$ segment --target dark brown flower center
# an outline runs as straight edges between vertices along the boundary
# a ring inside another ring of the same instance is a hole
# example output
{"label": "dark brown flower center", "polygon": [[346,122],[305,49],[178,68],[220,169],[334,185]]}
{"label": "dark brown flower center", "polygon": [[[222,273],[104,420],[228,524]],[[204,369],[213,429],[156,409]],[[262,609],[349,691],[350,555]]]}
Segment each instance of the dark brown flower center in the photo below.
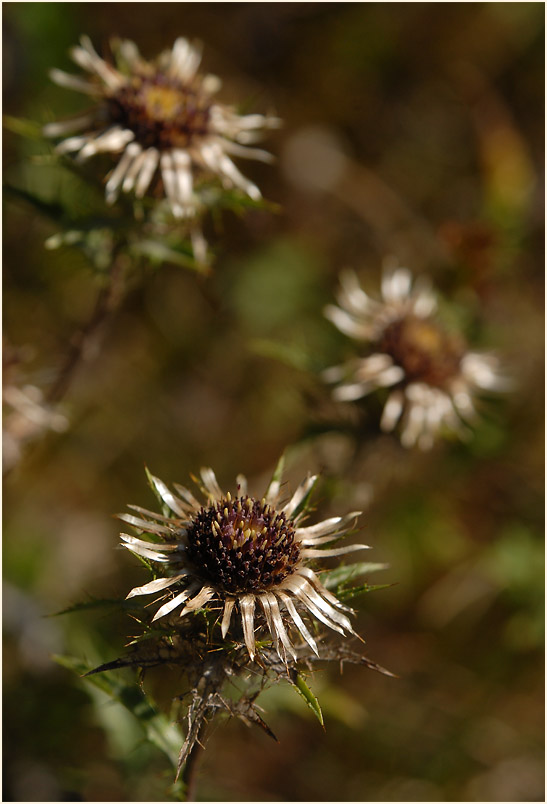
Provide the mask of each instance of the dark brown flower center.
{"label": "dark brown flower center", "polygon": [[265,503],[246,496],[233,499],[228,496],[209,508],[202,508],[195,517],[188,531],[188,555],[198,571],[222,592],[233,593],[264,591],[278,585],[292,572],[299,560],[300,550],[292,523]]}
{"label": "dark brown flower center", "polygon": [[429,320],[410,315],[388,324],[379,343],[379,350],[389,354],[395,363],[404,370],[406,382],[421,382],[438,387],[443,387],[446,382],[458,374],[463,352],[462,344],[454,337],[445,332]]}
{"label": "dark brown flower center", "polygon": [[126,85],[116,91],[108,100],[108,112],[110,120],[134,132],[136,141],[145,148],[155,147],[161,150],[179,147],[184,148],[189,146],[193,138],[205,135],[209,131],[210,99],[198,86],[184,85],[178,80],[159,72],[148,76],[134,75]]}

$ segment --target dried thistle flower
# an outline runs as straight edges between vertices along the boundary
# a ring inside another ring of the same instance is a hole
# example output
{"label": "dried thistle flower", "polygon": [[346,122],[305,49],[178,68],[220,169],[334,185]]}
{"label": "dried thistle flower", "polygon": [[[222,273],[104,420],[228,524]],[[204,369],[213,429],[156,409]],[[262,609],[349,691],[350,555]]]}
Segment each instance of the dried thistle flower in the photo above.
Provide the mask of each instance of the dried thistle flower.
{"label": "dried thistle flower", "polygon": [[[321,706],[303,677],[319,661],[352,662],[391,676],[382,666],[353,651],[346,640],[331,645],[316,627],[316,620],[345,636],[356,634],[347,615],[353,612],[328,590],[333,589],[343,599],[379,587],[346,585],[357,577],[387,566],[361,563],[343,565],[319,578],[307,562],[366,548],[361,543],[339,548],[322,547],[345,535],[361,512],[356,512],[304,526],[316,477],[307,477],[288,501],[282,500],[281,481],[284,460],[280,461],[262,500],[248,496],[246,478],[238,475],[236,495],[221,490],[212,469],[202,469],[197,483],[205,499],[203,505],[187,488],[174,484],[177,496],[160,480],[147,472],[149,481],[163,509],[161,514],[130,505],[135,513],[118,515],[147,539],[122,534],[122,545],[137,555],[150,569],[159,570],[159,577],[128,592],[126,605],[142,629],[130,642],[127,654],[87,672],[88,676],[123,667],[137,667],[142,679],[146,670],[163,664],[183,672],[185,690],[174,699],[188,725],[177,762],[175,782],[181,773],[187,796],[191,794],[197,755],[206,740],[207,723],[219,713],[256,725],[276,740],[255,701],[267,685],[289,681],[323,725]],[[144,615],[148,607],[140,607],[133,598],[163,592],[153,619]]]}
{"label": "dried thistle flower", "polygon": [[71,49],[72,59],[91,75],[89,79],[72,75],[57,69],[51,71],[51,78],[60,85],[87,94],[98,102],[95,108],[70,120],[45,125],[45,136],[58,137],[74,132],[85,132],[67,138],[57,146],[58,153],[74,153],[80,162],[99,153],[121,154],[118,163],[106,182],[106,200],[112,204],[120,193],[133,191],[139,199],[147,192],[159,168],[163,189],[174,215],[179,218],[193,215],[198,205],[194,190],[196,172],[216,176],[225,187],[238,187],[255,201],[261,197],[258,187],[243,176],[232,160],[231,156],[268,161],[272,158],[267,152],[247,146],[260,138],[264,129],[280,126],[277,118],[259,114],[239,115],[231,108],[213,99],[221,84],[217,76],[198,74],[201,57],[200,48],[179,37],[170,51],[165,51],[154,61],[144,61],[133,41],[111,41],[117,67],[99,57],[88,36],[82,36],[79,45]]}
{"label": "dried thistle flower", "polygon": [[341,277],[341,286],[337,299],[340,306],[329,305],[324,314],[345,334],[369,345],[369,353],[344,365],[330,368],[324,372],[324,380],[338,384],[333,393],[335,398],[342,401],[356,400],[379,388],[391,388],[381,419],[381,429],[391,431],[401,419],[401,443],[408,448],[417,444],[421,449],[429,449],[440,432],[445,429],[463,436],[466,432],[464,424],[476,420],[474,397],[482,391],[499,391],[507,388],[508,382],[500,375],[498,358],[491,354],[468,351],[461,337],[445,331],[434,317],[437,305],[436,297],[426,280],[413,281],[411,273],[404,267],[384,269],[381,286],[382,301],[373,300],[363,291],[354,272],[345,272]]}
{"label": "dried thistle flower", "polygon": [[[259,500],[248,495],[246,478],[238,475],[236,496],[221,491],[212,469],[202,469],[200,487],[207,501],[202,505],[187,488],[175,485],[179,496],[175,496],[160,479],[149,476],[152,486],[170,514],[162,515],[131,505],[141,515],[121,514],[119,518],[148,536],[146,540],[122,533],[122,544],[137,555],[157,565],[162,572],[162,576],[130,591],[128,597],[151,594],[168,590],[168,598],[155,613],[153,621],[166,617],[179,608],[180,618],[201,608],[222,610],[221,632],[224,639],[230,630],[234,609],[238,610],[246,649],[251,660],[256,657],[255,626],[267,628],[279,657],[286,663],[289,655],[296,660],[295,648],[288,633],[294,629],[318,656],[318,646],[304,620],[310,615],[342,635],[355,633],[347,615],[353,612],[326,589],[307,562],[364,549],[366,545],[358,544],[324,549],[323,545],[338,539],[347,532],[361,512],[354,512],[307,526],[303,525],[317,475],[305,479],[288,502],[281,503],[280,464],[263,498]],[[238,626],[236,622],[231,636],[237,640]]]}
{"label": "dried thistle flower", "polygon": [[2,398],[4,409],[2,436],[2,454],[3,472],[8,472],[18,463],[22,455],[24,447],[49,431],[65,432],[69,425],[68,419],[54,406],[48,404],[41,389],[35,385],[24,380],[20,369],[25,350],[13,348],[10,344],[4,342],[3,361],[3,379]]}

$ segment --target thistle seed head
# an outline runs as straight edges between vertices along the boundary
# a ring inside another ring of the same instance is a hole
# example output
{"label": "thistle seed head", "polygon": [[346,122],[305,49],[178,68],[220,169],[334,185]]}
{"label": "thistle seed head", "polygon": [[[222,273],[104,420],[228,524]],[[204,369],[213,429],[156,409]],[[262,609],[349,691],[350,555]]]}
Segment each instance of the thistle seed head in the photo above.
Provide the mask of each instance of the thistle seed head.
{"label": "thistle seed head", "polygon": [[202,137],[207,134],[210,114],[210,104],[207,96],[190,86],[186,86],[157,73],[153,78],[136,77],[127,85],[120,88],[108,101],[109,115],[112,121],[133,132],[136,140],[144,147],[154,147],[161,151],[170,148],[188,148],[196,137]]}
{"label": "thistle seed head", "polygon": [[378,344],[378,351],[390,355],[394,364],[400,366],[404,371],[406,382],[422,382],[435,387],[443,388],[449,380],[459,375],[461,360],[464,354],[463,346],[458,339],[448,334],[430,319],[419,318],[411,313],[387,325]]}
{"label": "thistle seed head", "polygon": [[280,584],[293,570],[300,558],[300,548],[295,539],[295,529],[282,512],[277,512],[264,501],[259,501],[247,496],[232,498],[228,495],[213,505],[198,512],[188,530],[188,557],[200,568],[204,576],[219,589],[231,594],[267,590]]}

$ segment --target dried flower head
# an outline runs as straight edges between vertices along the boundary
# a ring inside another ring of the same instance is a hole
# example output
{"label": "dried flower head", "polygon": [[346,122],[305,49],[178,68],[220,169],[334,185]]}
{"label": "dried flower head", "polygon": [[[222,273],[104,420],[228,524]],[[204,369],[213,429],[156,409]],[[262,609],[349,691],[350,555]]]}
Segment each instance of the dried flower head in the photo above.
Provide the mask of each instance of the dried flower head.
{"label": "dried flower head", "polygon": [[7,471],[13,468],[21,458],[23,447],[28,443],[38,438],[49,430],[56,432],[64,432],[68,426],[68,421],[66,417],[45,403],[43,392],[37,387],[33,385],[25,385],[21,387],[11,384],[3,388],[3,402],[7,409],[5,415],[2,435],[3,447],[3,470]]}
{"label": "dried flower head", "polygon": [[222,609],[221,632],[225,638],[231,626],[233,610],[238,610],[243,641],[252,660],[256,654],[255,627],[267,626],[280,658],[297,657],[288,632],[293,628],[318,655],[317,644],[304,620],[310,615],[341,634],[354,633],[348,614],[352,612],[326,589],[316,574],[308,565],[309,561],[365,549],[366,545],[358,544],[324,549],[323,545],[344,536],[361,512],[353,512],[343,517],[335,517],[313,525],[303,526],[311,492],[317,480],[317,475],[305,479],[288,502],[281,503],[280,464],[263,499],[248,496],[246,479],[240,475],[237,479],[237,494],[221,491],[212,469],[202,469],[200,486],[206,502],[202,505],[187,488],[175,485],[179,496],[175,496],[159,478],[149,476],[153,488],[171,515],[165,516],[131,505],[140,515],[122,514],[120,518],[148,536],[147,540],[122,533],[122,545],[139,556],[158,564],[163,576],[130,591],[128,598],[168,590],[168,598],[155,613],[154,621],[165,617],[180,608],[180,617],[204,607]]}
{"label": "dried flower head", "polygon": [[345,401],[356,400],[381,387],[391,388],[381,419],[381,429],[391,432],[401,418],[401,440],[404,446],[410,447],[416,444],[423,449],[430,448],[439,432],[446,428],[461,435],[465,433],[464,423],[476,419],[474,396],[482,390],[497,391],[507,387],[507,382],[500,376],[498,359],[493,355],[468,351],[461,337],[445,331],[434,317],[437,305],[436,298],[427,282],[418,280],[413,283],[411,273],[402,267],[384,270],[381,287],[382,301],[374,301],[362,289],[354,273],[346,271],[341,278],[341,288],[337,297],[340,306],[327,306],[325,315],[345,334],[369,345],[369,353],[345,365],[331,368],[324,373],[325,381],[339,383],[333,392],[336,399]]}
{"label": "dried flower head", "polygon": [[179,218],[193,214],[197,204],[194,192],[195,171],[218,176],[224,186],[240,188],[253,199],[261,198],[259,188],[244,177],[232,161],[231,156],[270,161],[268,152],[246,146],[260,138],[263,129],[279,126],[279,119],[258,114],[239,116],[233,109],[213,100],[222,83],[217,77],[197,73],[201,58],[200,49],[183,38],[177,38],[171,51],[165,51],[154,61],[144,61],[133,42],[126,40],[111,42],[117,66],[109,63],[99,56],[87,36],[81,36],[80,44],[71,50],[72,59],[91,75],[89,79],[74,76],[57,69],[51,70],[51,78],[59,85],[85,93],[98,102],[94,109],[71,120],[47,125],[44,129],[45,136],[56,137],[79,131],[83,133],[68,137],[56,147],[59,153],[75,153],[80,161],[104,152],[121,155],[106,184],[107,202],[114,203],[120,191],[133,192],[140,198],[147,192],[159,168],[164,191],[174,215]]}
{"label": "dried flower head", "polygon": [[27,347],[15,348],[6,341],[3,345],[3,377],[2,400],[4,409],[2,435],[2,456],[3,472],[7,472],[14,468],[21,458],[25,446],[51,431],[60,433],[66,431],[69,425],[68,419],[54,405],[48,404],[41,389],[25,380],[22,364],[26,355],[32,354],[32,350]]}

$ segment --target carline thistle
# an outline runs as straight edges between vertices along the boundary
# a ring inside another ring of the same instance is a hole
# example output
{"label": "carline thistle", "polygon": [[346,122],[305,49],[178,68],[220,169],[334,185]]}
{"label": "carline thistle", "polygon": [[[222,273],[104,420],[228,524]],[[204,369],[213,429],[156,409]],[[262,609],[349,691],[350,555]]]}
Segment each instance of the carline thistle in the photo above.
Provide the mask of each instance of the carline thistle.
{"label": "carline thistle", "polygon": [[473,424],[477,418],[475,398],[482,392],[507,390],[509,383],[501,374],[497,355],[468,350],[461,336],[445,331],[435,317],[437,299],[428,282],[422,278],[414,282],[410,271],[401,267],[385,266],[381,286],[381,300],[375,300],[365,293],[354,273],[347,271],[341,275],[341,286],[337,296],[339,306],[328,305],[324,313],[341,332],[356,340],[366,344],[367,354],[353,359],[346,364],[327,369],[323,374],[325,381],[336,384],[333,393],[334,398],[341,401],[357,400],[380,388],[390,388],[380,422],[381,429],[388,432],[394,430],[399,421],[401,426],[401,442],[406,447],[431,448],[437,436],[444,432],[453,432],[464,438],[468,432],[464,424]]}
{"label": "carline thistle", "polygon": [[100,57],[87,36],[81,36],[80,44],[69,51],[73,59],[90,77],[75,76],[55,68],[49,74],[58,85],[89,95],[96,103],[95,107],[69,120],[47,124],[43,130],[47,137],[66,137],[55,148],[59,154],[74,154],[80,162],[101,153],[110,153],[120,158],[106,180],[106,201],[111,204],[115,202],[120,192],[132,192],[140,199],[150,190],[164,194],[175,218],[191,218],[202,205],[196,191],[196,183],[203,178],[216,178],[224,188],[239,188],[254,201],[262,198],[259,188],[242,174],[231,157],[268,161],[273,159],[268,152],[252,146],[267,129],[280,127],[280,120],[272,115],[252,114],[240,115],[231,107],[216,100],[215,96],[221,87],[220,79],[212,75],[200,73],[201,49],[182,37],[177,38],[172,49],[164,51],[153,61],[144,60],[133,41],[112,39],[111,45],[116,65]]}
{"label": "carline thistle", "polygon": [[175,484],[176,495],[158,478],[149,476],[153,488],[171,515],[158,514],[135,506],[129,506],[140,515],[122,514],[118,517],[136,528],[140,536],[147,534],[148,540],[122,533],[122,545],[157,566],[162,576],[130,591],[128,597],[164,592],[164,601],[154,615],[154,621],[170,616],[178,609],[178,618],[202,608],[221,608],[221,634],[226,639],[237,611],[245,647],[251,660],[256,656],[255,630],[266,628],[280,657],[286,661],[288,656],[297,659],[290,633],[295,632],[319,656],[319,649],[310,624],[311,617],[343,635],[356,634],[348,616],[353,612],[327,589],[309,564],[320,559],[366,549],[364,544],[324,547],[346,534],[361,513],[356,511],[311,525],[304,525],[311,492],[317,481],[317,476],[306,477],[288,502],[282,503],[279,471],[275,474],[262,500],[248,496],[246,479],[240,475],[237,479],[237,495],[222,491],[211,468],[201,469],[200,485],[207,502],[201,504],[188,488]]}

